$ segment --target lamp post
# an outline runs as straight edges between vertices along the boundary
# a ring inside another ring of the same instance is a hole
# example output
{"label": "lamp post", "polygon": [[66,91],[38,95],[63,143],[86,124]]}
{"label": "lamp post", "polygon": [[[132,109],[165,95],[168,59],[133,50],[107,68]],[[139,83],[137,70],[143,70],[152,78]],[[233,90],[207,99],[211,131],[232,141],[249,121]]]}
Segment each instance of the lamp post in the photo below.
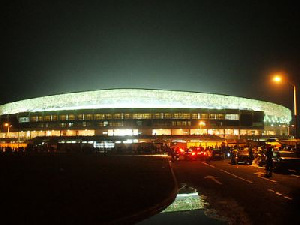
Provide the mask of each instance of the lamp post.
{"label": "lamp post", "polygon": [[[299,137],[298,136],[298,132],[297,117],[297,90],[296,85],[289,80],[287,80],[287,83],[293,87],[293,93],[294,91],[293,97],[294,95],[293,99],[294,107],[294,122],[295,134],[295,138]],[[283,77],[280,75],[274,75],[272,80],[274,80],[272,81],[279,84],[283,83]]]}
{"label": "lamp post", "polygon": [[[207,124],[205,122],[201,121],[199,123],[200,129],[200,133],[203,125],[204,126]],[[201,133],[200,134],[201,136]]]}
{"label": "lamp post", "polygon": [[10,130],[10,126],[12,126],[8,123],[4,123],[4,126],[7,127],[7,138],[8,138]]}

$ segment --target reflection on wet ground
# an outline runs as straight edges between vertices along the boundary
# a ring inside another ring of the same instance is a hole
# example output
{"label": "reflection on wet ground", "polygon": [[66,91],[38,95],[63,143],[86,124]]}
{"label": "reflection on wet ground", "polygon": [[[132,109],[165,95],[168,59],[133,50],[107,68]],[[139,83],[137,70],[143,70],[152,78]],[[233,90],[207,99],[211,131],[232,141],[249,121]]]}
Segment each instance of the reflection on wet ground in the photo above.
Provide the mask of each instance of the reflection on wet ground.
{"label": "reflection on wet ground", "polygon": [[173,203],[160,213],[153,216],[137,224],[140,225],[153,224],[185,224],[207,224],[211,225],[222,224],[226,224],[226,221],[223,219],[218,217],[215,210],[209,208],[209,204],[206,201],[206,196],[200,195],[196,189],[189,186],[185,184],[181,184],[176,198]]}

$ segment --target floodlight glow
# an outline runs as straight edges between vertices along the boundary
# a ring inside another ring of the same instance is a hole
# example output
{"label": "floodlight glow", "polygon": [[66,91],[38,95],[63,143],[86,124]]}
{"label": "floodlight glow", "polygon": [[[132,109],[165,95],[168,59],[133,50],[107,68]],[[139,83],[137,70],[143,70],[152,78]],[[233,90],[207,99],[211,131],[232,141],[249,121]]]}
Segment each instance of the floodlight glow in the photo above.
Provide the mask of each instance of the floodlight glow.
{"label": "floodlight glow", "polygon": [[282,81],[282,77],[278,75],[276,75],[273,77],[273,81],[277,83],[283,82]]}

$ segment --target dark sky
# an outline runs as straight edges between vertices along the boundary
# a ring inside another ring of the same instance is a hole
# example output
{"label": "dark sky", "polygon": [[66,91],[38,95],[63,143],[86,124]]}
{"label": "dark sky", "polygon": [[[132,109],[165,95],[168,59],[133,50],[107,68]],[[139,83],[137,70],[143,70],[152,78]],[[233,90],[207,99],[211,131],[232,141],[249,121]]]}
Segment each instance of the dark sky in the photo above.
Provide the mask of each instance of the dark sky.
{"label": "dark sky", "polygon": [[55,0],[23,1],[4,0],[1,6],[1,87],[0,104],[23,99],[67,92],[114,88],[141,88],[196,91],[240,96],[270,101],[292,108],[292,88],[287,85],[276,87],[270,84],[268,75],[277,71],[284,71],[291,79],[299,83],[300,72],[299,55],[300,50],[299,21],[299,9],[293,1],[263,1],[257,0],[245,1],[200,1],[156,1],[152,0],[96,1]]}

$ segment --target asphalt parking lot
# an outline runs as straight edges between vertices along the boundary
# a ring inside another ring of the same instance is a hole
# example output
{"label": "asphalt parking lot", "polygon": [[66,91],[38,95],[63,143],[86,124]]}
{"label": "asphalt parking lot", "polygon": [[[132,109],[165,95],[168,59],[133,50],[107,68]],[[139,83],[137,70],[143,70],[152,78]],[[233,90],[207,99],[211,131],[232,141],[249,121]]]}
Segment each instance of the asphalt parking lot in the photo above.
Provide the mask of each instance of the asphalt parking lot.
{"label": "asphalt parking lot", "polygon": [[158,205],[167,199],[174,190],[175,185],[170,170],[168,161],[166,157],[124,156],[104,156],[77,154],[37,154],[33,155],[0,155],[1,195],[1,221],[8,221],[4,224],[31,224],[35,223],[44,224],[79,224],[126,223],[132,223],[136,218],[130,216]]}

